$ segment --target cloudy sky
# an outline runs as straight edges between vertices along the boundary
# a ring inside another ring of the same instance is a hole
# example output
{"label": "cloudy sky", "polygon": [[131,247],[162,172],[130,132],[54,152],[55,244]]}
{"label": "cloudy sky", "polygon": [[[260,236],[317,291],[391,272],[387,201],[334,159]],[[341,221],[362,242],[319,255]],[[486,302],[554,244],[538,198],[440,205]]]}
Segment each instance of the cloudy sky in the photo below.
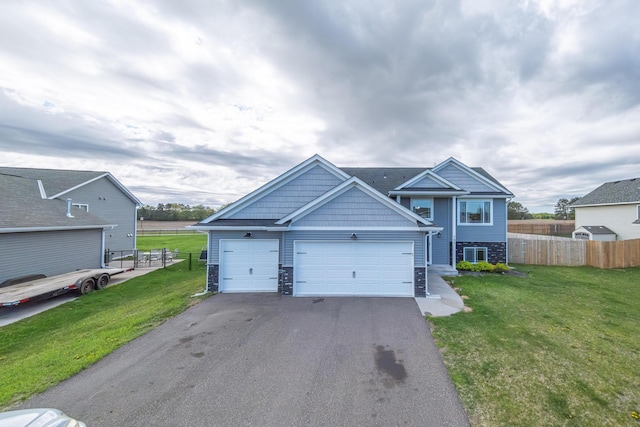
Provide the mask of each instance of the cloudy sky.
{"label": "cloudy sky", "polygon": [[585,195],[603,182],[640,176],[640,3],[636,0],[409,0],[273,1],[157,0],[33,1],[3,0],[0,4],[0,166],[109,170],[146,204],[179,203],[216,207],[233,201],[316,153],[339,166],[432,166],[450,157],[484,168],[517,195],[516,200],[533,212],[551,212],[557,199]]}

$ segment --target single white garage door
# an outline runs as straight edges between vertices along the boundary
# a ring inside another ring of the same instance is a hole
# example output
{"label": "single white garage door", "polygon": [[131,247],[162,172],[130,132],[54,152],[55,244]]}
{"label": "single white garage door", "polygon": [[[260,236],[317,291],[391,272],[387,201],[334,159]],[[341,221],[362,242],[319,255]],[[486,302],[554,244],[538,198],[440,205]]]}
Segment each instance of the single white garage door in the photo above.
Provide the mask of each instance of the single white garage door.
{"label": "single white garage door", "polygon": [[294,246],[294,295],[299,296],[345,295],[368,296],[414,296],[413,242],[373,242],[361,241],[339,242],[315,242],[295,241]]}
{"label": "single white garage door", "polygon": [[245,239],[241,240],[220,240],[220,249],[219,291],[228,293],[239,292],[277,292],[278,286],[279,242],[275,240]]}

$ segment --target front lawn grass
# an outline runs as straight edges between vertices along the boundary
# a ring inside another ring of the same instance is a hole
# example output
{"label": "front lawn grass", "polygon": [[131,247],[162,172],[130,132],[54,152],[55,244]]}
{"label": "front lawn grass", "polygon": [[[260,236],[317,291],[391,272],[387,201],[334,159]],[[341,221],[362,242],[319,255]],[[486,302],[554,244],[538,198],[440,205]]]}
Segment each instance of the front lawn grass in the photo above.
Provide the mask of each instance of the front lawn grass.
{"label": "front lawn grass", "polygon": [[32,395],[43,391],[82,370],[131,340],[149,331],[167,319],[181,312],[202,298],[191,298],[194,294],[203,291],[205,284],[205,265],[196,262],[190,272],[187,263],[180,262],[100,291],[93,292],[37,315],[0,328],[0,408],[5,408],[27,398]]}
{"label": "front lawn grass", "polygon": [[516,266],[521,271],[529,271],[528,278],[505,275],[463,276],[451,278],[472,311],[459,313],[447,318],[430,318],[434,336],[473,426],[639,426],[640,400],[640,268],[607,270],[586,267]]}

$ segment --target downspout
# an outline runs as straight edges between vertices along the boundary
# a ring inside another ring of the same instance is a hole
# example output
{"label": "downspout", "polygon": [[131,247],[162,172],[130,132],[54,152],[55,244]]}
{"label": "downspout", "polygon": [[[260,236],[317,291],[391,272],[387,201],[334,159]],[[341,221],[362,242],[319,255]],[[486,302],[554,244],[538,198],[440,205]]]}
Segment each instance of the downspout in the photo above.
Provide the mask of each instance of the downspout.
{"label": "downspout", "polygon": [[452,232],[451,239],[452,245],[451,252],[452,268],[455,269],[456,261],[456,252],[457,230],[456,214],[457,206],[457,197],[453,195],[452,202],[452,224],[451,228]]}
{"label": "downspout", "polygon": [[105,268],[105,245],[106,233],[106,229],[103,228],[102,233],[101,243],[100,262],[100,268]]}

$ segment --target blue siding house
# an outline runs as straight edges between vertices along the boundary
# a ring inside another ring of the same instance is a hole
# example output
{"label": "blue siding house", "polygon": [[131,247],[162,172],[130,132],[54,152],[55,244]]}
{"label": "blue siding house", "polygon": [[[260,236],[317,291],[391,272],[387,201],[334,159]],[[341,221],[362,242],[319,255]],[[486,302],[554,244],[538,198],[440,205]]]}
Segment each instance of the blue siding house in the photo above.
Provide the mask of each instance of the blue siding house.
{"label": "blue siding house", "polygon": [[328,296],[349,295],[372,296],[424,296],[428,295],[427,267],[446,274],[456,274],[455,265],[459,260],[498,262],[507,261],[507,200],[514,195],[481,168],[470,168],[452,157],[433,168],[340,168],[316,155],[190,228],[208,231],[208,268],[207,289],[216,292],[279,292],[284,295],[305,296]]}

